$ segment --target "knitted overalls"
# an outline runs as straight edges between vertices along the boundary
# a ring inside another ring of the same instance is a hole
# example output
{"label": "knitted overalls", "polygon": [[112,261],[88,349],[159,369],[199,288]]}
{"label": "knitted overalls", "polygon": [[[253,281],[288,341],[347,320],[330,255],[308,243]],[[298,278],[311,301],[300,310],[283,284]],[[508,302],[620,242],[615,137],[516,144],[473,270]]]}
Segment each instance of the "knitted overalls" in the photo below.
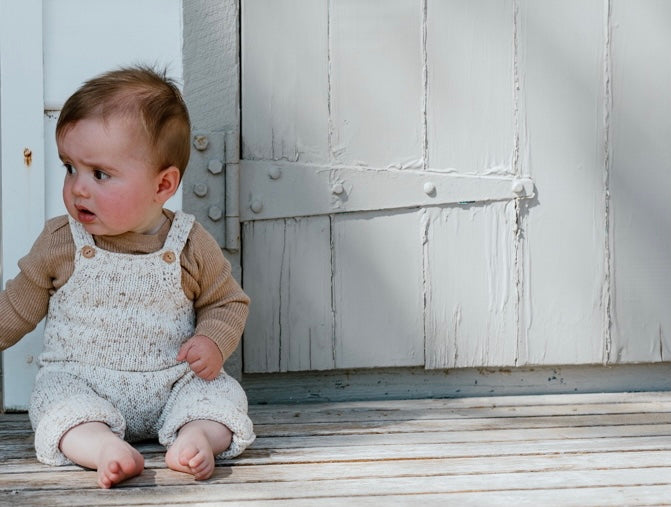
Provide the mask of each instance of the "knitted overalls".
{"label": "knitted overalls", "polygon": [[247,415],[247,399],[240,385],[223,371],[214,381],[206,381],[196,376],[185,362],[176,362],[179,347],[193,335],[195,316],[192,302],[184,294],[181,283],[180,255],[193,224],[193,216],[177,212],[163,248],[157,252],[139,255],[114,253],[99,248],[81,224],[70,218],[70,228],[76,248],[73,275],[50,299],[44,338],[44,349],[38,361],[40,367],[31,398],[30,417],[34,431],[37,458],[44,463],[58,465],[71,463],[59,450],[60,439],[70,428],[85,422],[102,421],[128,442],[157,437],[162,445],[171,446],[180,427],[192,420],[207,419],[226,425],[233,433],[232,445],[219,457],[230,457],[240,454],[254,439],[252,424]]}

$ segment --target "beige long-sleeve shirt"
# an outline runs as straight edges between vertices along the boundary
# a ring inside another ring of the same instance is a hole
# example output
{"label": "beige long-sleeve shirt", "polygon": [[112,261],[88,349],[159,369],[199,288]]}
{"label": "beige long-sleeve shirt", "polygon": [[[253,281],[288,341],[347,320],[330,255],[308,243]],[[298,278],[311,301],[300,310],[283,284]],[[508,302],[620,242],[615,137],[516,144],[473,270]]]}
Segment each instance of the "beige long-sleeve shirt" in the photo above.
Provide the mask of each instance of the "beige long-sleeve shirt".
{"label": "beige long-sleeve shirt", "polygon": [[[225,360],[233,353],[239,343],[248,313],[249,299],[231,274],[231,267],[214,239],[197,221],[193,227],[180,258],[182,273],[182,287],[187,297],[193,301],[196,314],[196,333],[207,336],[217,344]],[[50,296],[67,282],[74,270],[75,247],[66,215],[48,221],[28,254],[19,261],[20,272],[14,279],[7,282],[5,290],[0,293],[0,350],[4,350],[17,342],[46,316]],[[168,219],[155,235],[128,233],[117,236],[93,236],[97,247],[117,253],[146,254],[161,250],[166,239],[175,214],[165,209],[164,214]]]}

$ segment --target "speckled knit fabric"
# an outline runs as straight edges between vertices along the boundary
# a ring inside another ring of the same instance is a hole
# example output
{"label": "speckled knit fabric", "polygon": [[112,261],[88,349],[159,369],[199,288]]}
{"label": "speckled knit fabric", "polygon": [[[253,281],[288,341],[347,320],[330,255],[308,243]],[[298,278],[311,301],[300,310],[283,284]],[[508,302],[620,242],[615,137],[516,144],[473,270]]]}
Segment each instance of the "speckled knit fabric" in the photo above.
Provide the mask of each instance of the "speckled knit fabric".
{"label": "speckled knit fabric", "polygon": [[40,367],[31,399],[30,415],[35,434],[35,446],[38,459],[44,463],[58,465],[70,463],[58,448],[60,440],[69,429],[84,422],[104,421],[115,433],[129,441],[158,437],[165,447],[172,444],[180,427],[194,419],[210,419],[226,425],[234,433],[231,447],[220,456],[230,457],[241,453],[254,439],[252,424],[247,415],[247,399],[240,385],[223,371],[214,381],[205,381],[197,377],[186,363],[178,363],[175,358],[181,345],[193,335],[195,323],[193,304],[184,294],[181,285],[180,255],[193,223],[193,216],[177,212],[163,249],[155,253],[140,255],[114,253],[98,248],[83,226],[71,219],[70,226],[76,248],[74,272],[68,282],[52,296],[49,305],[43,351],[39,358]]}

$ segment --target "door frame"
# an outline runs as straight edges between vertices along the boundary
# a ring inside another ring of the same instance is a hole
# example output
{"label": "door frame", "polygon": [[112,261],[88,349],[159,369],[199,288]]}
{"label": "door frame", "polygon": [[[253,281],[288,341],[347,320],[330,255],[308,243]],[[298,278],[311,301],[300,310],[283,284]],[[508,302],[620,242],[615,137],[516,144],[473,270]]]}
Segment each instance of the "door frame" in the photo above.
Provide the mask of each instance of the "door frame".
{"label": "door frame", "polygon": [[[44,139],[43,73],[42,54],[43,49],[42,0],[25,0],[20,2],[10,1],[0,1],[0,148],[2,176],[1,180],[2,192],[1,196],[2,276],[3,284],[18,273],[17,261],[25,255],[43,227],[45,214]],[[11,390],[3,388],[3,407],[9,410],[23,408],[32,388],[32,382],[37,370],[35,359],[41,347],[41,326],[27,335],[17,344],[2,354],[2,378],[31,378],[30,382],[13,382]],[[16,51],[17,45],[22,51]]]}

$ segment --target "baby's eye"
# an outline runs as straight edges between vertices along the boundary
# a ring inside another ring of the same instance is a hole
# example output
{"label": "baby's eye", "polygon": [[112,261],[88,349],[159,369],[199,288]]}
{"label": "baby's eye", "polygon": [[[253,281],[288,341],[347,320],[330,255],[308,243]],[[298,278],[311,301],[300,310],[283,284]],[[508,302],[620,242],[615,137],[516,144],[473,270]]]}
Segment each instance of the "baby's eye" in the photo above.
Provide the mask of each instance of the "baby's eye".
{"label": "baby's eye", "polygon": [[102,170],[96,169],[93,172],[94,178],[98,180],[105,180],[109,178],[110,176]]}
{"label": "baby's eye", "polygon": [[67,173],[71,175],[75,173],[76,171],[76,170],[71,164],[67,163],[65,163],[64,166],[66,170]]}

